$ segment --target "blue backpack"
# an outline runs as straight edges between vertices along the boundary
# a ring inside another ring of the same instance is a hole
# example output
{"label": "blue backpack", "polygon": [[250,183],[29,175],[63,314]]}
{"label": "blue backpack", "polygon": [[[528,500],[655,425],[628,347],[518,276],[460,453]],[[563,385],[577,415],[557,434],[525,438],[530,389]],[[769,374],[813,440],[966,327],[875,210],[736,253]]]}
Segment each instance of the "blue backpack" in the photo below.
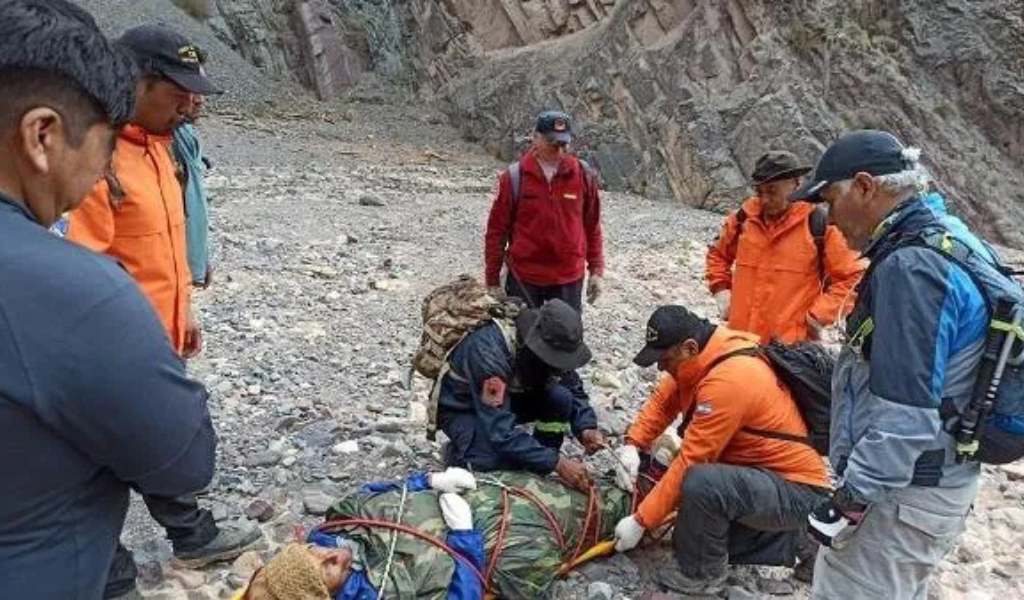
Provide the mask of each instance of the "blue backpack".
{"label": "blue backpack", "polygon": [[[936,252],[959,266],[968,274],[983,297],[988,309],[989,327],[972,397],[963,412],[947,405],[941,410],[945,429],[957,439],[957,461],[973,460],[988,464],[1004,464],[1024,458],[1024,291],[1013,277],[1015,273],[998,262],[994,250],[989,257],[981,254],[940,225],[926,229],[901,241],[894,249],[910,246],[922,247]],[[870,317],[861,326],[854,338],[867,339],[874,327]],[[871,268],[876,267],[891,251],[874,261]]]}

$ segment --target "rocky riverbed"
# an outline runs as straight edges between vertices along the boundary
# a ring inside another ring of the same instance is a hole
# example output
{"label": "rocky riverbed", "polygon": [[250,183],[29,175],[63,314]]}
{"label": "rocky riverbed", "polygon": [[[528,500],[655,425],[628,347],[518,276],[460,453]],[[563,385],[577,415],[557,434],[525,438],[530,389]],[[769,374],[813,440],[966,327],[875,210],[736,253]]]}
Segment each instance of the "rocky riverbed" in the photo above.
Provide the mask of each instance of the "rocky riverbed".
{"label": "rocky riverbed", "polygon": [[[124,539],[141,562],[141,587],[147,598],[196,600],[226,598],[300,526],[315,524],[333,498],[364,482],[439,465],[439,446],[423,437],[425,381],[408,378],[409,360],[418,340],[420,298],[432,288],[462,272],[481,273],[482,234],[495,175],[501,167],[477,147],[463,142],[438,116],[418,109],[390,106],[382,97],[311,113],[262,118],[226,113],[211,117],[199,127],[215,167],[208,178],[218,259],[215,284],[197,295],[206,334],[206,351],[189,368],[210,389],[210,407],[220,435],[217,475],[202,501],[220,520],[251,519],[261,523],[267,544],[233,562],[194,572],[175,567],[168,546],[139,503],[134,504]],[[653,384],[654,374],[631,365],[630,358],[643,342],[643,324],[655,305],[678,302],[710,315],[714,307],[702,284],[703,250],[715,234],[721,216],[625,194],[606,194],[603,205],[608,266],[606,295],[584,313],[588,338],[596,358],[583,372],[604,429],[619,436]],[[1024,598],[1024,468],[987,469],[982,492],[966,533],[935,580],[930,599]],[[638,551],[588,565],[554,587],[553,599],[601,600],[678,597],[659,592],[651,573],[674,565],[668,543],[656,543]],[[728,598],[806,598],[808,589],[790,578],[788,569],[736,569]],[[608,462],[597,459],[594,470],[608,469]]]}

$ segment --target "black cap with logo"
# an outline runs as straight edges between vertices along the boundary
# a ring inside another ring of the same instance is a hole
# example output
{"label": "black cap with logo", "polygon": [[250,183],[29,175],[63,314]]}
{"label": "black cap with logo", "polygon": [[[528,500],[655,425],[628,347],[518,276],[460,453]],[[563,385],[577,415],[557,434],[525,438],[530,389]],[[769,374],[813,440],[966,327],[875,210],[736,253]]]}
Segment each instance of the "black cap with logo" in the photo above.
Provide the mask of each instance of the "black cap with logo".
{"label": "black cap with logo", "polygon": [[544,135],[550,140],[568,144],[572,142],[572,123],[570,118],[566,113],[559,111],[545,111],[538,116],[535,130]]}
{"label": "black cap with logo", "polygon": [[562,300],[554,299],[544,303],[541,308],[524,311],[517,320],[517,326],[527,347],[545,363],[561,371],[575,370],[586,364],[592,358],[592,353],[583,340],[583,326],[580,314],[574,309]]}
{"label": "black cap with logo", "polygon": [[900,172],[912,166],[912,162],[904,156],[905,147],[895,136],[887,132],[876,130],[860,130],[845,134],[828,147],[819,160],[813,176],[808,179],[803,186],[789,196],[791,200],[803,200],[813,202],[821,202],[820,193],[831,184],[851,178],[859,172],[865,172],[875,176],[884,175]]}
{"label": "black cap with logo", "polygon": [[147,25],[128,29],[117,42],[132,55],[139,67],[144,70],[157,72],[187,91],[195,94],[210,95],[223,93],[206,76],[203,66],[205,55],[197,46],[191,43],[183,36],[161,25]]}
{"label": "black cap with logo", "polygon": [[716,327],[705,319],[694,314],[684,307],[676,305],[668,305],[657,308],[648,321],[646,332],[646,345],[634,358],[634,363],[642,367],[647,367],[657,362],[665,352],[680,343],[689,339],[695,339],[702,348]]}

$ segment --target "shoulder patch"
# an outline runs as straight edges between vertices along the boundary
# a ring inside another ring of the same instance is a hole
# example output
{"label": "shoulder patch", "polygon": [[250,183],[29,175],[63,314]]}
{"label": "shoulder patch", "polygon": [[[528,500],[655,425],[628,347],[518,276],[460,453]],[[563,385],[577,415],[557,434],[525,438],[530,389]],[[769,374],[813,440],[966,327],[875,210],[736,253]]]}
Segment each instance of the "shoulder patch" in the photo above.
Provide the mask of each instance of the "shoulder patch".
{"label": "shoulder patch", "polygon": [[698,401],[695,407],[694,412],[695,417],[710,415],[713,411],[713,405],[708,401]]}
{"label": "shoulder patch", "polygon": [[486,405],[492,408],[500,408],[503,406],[507,386],[505,381],[499,377],[493,376],[484,381],[481,392],[481,401]]}

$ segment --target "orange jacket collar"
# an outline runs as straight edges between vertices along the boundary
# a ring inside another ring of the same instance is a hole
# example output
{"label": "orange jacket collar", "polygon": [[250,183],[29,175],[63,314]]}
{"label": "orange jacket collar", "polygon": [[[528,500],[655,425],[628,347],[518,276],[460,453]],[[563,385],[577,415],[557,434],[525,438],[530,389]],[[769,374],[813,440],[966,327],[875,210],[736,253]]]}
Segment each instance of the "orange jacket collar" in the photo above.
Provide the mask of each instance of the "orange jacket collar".
{"label": "orange jacket collar", "polygon": [[677,387],[683,389],[690,389],[696,386],[706,375],[708,370],[713,362],[725,354],[743,348],[757,346],[759,339],[757,335],[729,329],[719,325],[703,350],[695,358],[680,365],[675,375]]}
{"label": "orange jacket collar", "polygon": [[127,124],[121,130],[119,134],[121,138],[134,144],[144,146],[156,142],[168,142],[172,139],[171,135],[160,135],[152,133],[140,126],[135,124]]}
{"label": "orange jacket collar", "polygon": [[[805,202],[792,202],[789,207],[776,226],[772,228],[772,236],[776,235],[793,227],[804,222],[810,212],[814,210],[814,206]],[[748,219],[757,220],[763,222],[764,201],[759,196],[753,196],[742,202],[742,209],[746,214]]]}

